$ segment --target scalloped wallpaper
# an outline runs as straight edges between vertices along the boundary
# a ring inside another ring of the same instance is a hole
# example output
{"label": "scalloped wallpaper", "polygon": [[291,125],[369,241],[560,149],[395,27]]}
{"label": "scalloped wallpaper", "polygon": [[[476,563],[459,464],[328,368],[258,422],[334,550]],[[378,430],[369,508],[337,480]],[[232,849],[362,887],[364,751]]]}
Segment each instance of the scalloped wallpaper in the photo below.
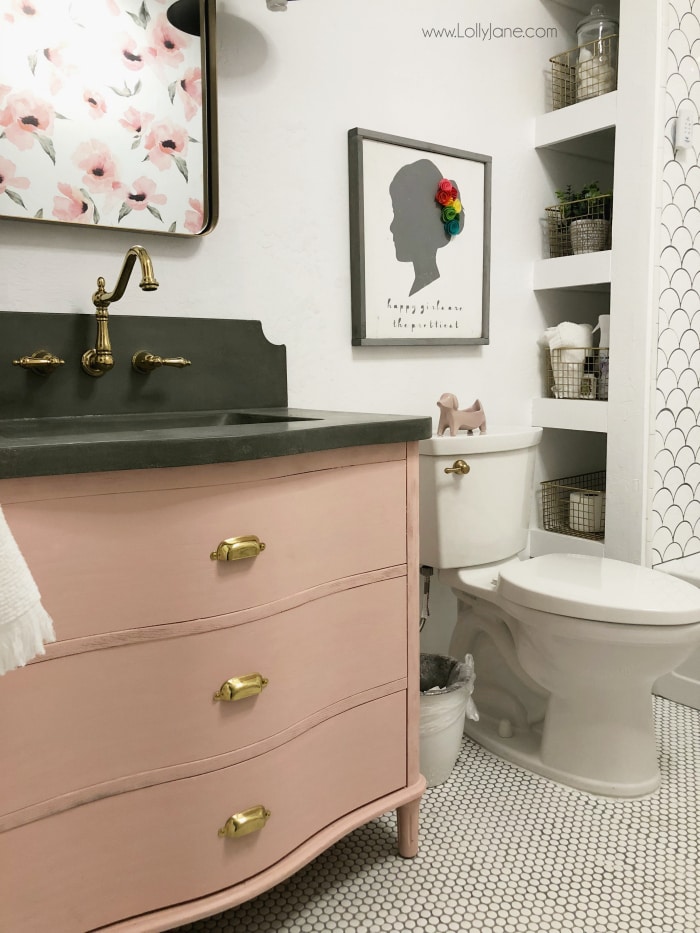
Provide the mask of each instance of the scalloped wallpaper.
{"label": "scalloped wallpaper", "polygon": [[700,122],[700,5],[693,0],[670,0],[668,7],[669,22],[661,231],[659,326],[657,366],[656,450],[654,464],[652,519],[652,565],[700,553],[700,153],[696,147],[674,156],[675,117],[681,102],[690,102],[696,112],[695,123]]}

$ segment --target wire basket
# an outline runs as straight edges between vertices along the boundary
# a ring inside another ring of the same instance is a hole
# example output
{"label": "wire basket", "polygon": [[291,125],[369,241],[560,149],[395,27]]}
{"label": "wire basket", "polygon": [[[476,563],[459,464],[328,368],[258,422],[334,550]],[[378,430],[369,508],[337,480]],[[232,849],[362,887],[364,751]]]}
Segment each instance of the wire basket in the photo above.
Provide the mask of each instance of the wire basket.
{"label": "wire basket", "polygon": [[588,348],[556,348],[547,350],[547,393],[559,399],[608,400],[609,351],[607,347]]}
{"label": "wire basket", "polygon": [[603,541],[605,529],[605,497],[606,475],[605,470],[542,482],[541,487],[543,518],[543,526],[545,530],[578,537]]}
{"label": "wire basket", "polygon": [[617,63],[618,35],[611,35],[593,41],[550,58],[552,86],[552,105],[555,110],[613,91],[617,86]]}
{"label": "wire basket", "polygon": [[610,249],[611,241],[612,194],[606,194],[557,204],[545,208],[550,258],[587,253]]}

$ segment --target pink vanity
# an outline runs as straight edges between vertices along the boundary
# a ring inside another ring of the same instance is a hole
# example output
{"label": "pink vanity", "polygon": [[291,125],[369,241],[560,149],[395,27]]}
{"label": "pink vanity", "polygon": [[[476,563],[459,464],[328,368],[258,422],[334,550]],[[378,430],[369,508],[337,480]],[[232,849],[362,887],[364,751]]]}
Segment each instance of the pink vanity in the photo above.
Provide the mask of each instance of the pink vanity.
{"label": "pink vanity", "polygon": [[[89,466],[100,436],[84,444],[88,470],[47,475],[21,475],[22,442],[0,440],[0,504],[54,621],[58,641],[39,659],[0,678],[0,928],[18,933],[161,932],[241,903],[280,882],[353,829],[392,809],[398,813],[398,852],[409,857],[417,852],[419,800],[424,788],[418,760],[417,436],[430,432],[424,419],[358,416],[351,431],[341,415],[332,446],[323,450],[322,426],[310,452],[254,456],[271,441],[253,432],[245,442],[250,459],[178,465],[160,442],[151,444],[156,467],[94,471]],[[55,456],[74,456],[59,437]]]}

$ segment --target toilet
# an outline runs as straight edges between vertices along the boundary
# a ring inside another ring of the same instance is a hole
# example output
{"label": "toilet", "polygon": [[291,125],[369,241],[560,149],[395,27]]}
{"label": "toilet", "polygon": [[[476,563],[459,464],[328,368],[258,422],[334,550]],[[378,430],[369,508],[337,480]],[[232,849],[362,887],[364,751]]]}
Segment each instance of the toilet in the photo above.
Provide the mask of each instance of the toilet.
{"label": "toilet", "polygon": [[533,497],[534,461],[541,428],[490,429],[486,434],[435,436],[420,442],[420,563],[434,568],[458,598],[458,615],[449,653],[454,657],[473,656],[476,676],[474,699],[480,715],[479,721],[465,720],[465,733],[498,756],[546,777],[584,791],[616,797],[639,797],[654,791],[660,782],[652,709],[652,684],[676,668],[700,645],[700,589],[667,574],[608,558],[556,553],[523,560],[520,556],[527,544]]}

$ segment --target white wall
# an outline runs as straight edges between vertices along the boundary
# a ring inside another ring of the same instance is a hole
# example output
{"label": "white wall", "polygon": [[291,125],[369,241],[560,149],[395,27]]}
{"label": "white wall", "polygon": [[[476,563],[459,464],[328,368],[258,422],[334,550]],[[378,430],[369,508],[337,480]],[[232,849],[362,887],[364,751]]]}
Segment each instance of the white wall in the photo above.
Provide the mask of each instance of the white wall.
{"label": "white wall", "polygon": [[[149,249],[161,287],[155,294],[143,294],[133,284],[114,311],[114,329],[120,313],[260,319],[270,340],[288,346],[290,404],[297,407],[437,415],[436,399],[450,390],[466,405],[479,396],[491,421],[529,424],[531,398],[540,392],[540,351],[536,342],[544,328],[543,313],[531,290],[532,259],[541,257],[540,220],[554,193],[533,146],[533,116],[544,111],[549,57],[570,47],[575,14],[548,0],[440,0],[299,0],[285,14],[266,11],[264,0],[218,0],[218,34],[220,222],[209,236],[192,240],[0,220],[0,310],[93,313],[90,299],[98,274],[114,283],[125,250],[136,241]],[[355,126],[488,154],[493,157],[491,301],[491,344],[484,347],[352,348],[350,342],[350,288],[346,138],[348,129]],[[427,39],[421,28],[461,25],[463,31],[478,22],[503,26],[556,26],[561,35],[547,39]]]}

